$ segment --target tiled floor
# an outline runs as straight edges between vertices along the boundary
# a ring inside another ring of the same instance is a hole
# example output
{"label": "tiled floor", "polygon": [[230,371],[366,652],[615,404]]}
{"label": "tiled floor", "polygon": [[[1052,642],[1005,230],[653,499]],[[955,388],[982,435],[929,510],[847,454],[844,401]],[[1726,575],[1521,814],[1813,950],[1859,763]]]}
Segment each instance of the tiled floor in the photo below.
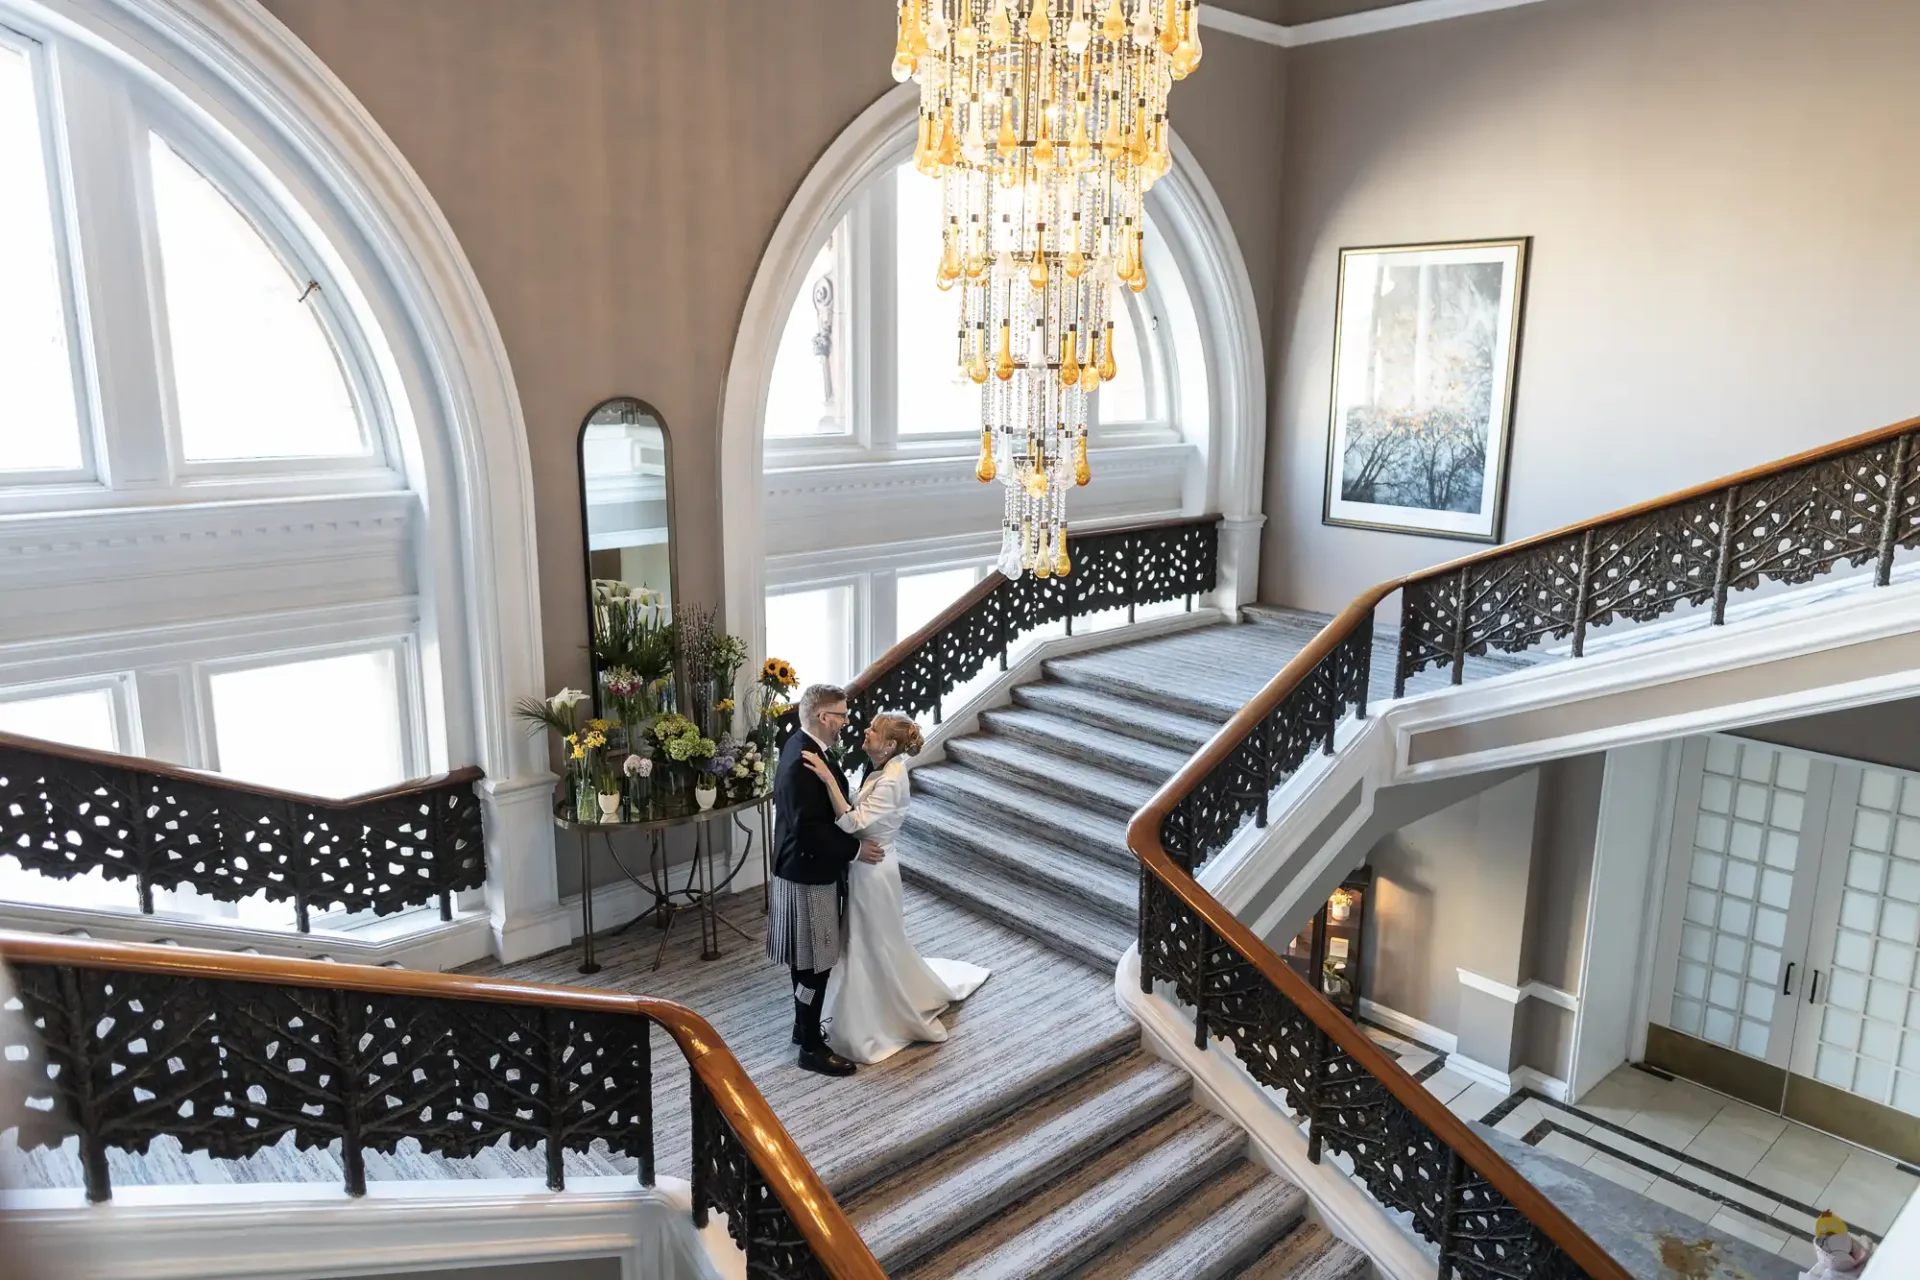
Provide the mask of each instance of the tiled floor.
{"label": "tiled floor", "polygon": [[1920,1184],[1919,1170],[1681,1080],[1635,1067],[1622,1067],[1572,1107],[1524,1090],[1509,1098],[1446,1067],[1446,1056],[1370,1025],[1369,1035],[1400,1058],[1449,1109],[1684,1212],[1729,1234],[1804,1262],[1815,1216],[1831,1208],[1859,1232],[1878,1239]]}

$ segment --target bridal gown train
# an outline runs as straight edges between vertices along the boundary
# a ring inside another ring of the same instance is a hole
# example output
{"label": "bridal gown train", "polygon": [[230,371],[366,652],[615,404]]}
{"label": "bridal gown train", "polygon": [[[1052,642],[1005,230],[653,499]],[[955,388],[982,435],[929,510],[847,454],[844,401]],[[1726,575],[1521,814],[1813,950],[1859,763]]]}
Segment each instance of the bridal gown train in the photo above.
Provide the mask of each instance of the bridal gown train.
{"label": "bridal gown train", "polygon": [[905,934],[899,857],[894,850],[895,838],[905,819],[909,795],[906,759],[897,757],[867,777],[853,809],[839,820],[841,827],[884,846],[888,855],[879,865],[857,860],[850,868],[843,956],[832,972],[824,1004],[826,1034],[831,1048],[842,1056],[866,1064],[880,1062],[915,1042],[944,1042],[949,1035],[938,1016],[950,1003],[967,998],[989,977],[990,970],[964,961],[920,958]]}

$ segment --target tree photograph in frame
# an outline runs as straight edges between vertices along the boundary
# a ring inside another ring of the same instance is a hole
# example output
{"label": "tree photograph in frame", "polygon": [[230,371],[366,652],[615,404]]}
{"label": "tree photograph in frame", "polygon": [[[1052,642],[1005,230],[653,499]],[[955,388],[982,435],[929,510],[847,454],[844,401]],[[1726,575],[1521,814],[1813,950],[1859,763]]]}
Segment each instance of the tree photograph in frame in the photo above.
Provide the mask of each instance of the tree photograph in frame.
{"label": "tree photograph in frame", "polygon": [[1324,523],[1485,542],[1501,541],[1513,403],[1530,238],[1341,250]]}

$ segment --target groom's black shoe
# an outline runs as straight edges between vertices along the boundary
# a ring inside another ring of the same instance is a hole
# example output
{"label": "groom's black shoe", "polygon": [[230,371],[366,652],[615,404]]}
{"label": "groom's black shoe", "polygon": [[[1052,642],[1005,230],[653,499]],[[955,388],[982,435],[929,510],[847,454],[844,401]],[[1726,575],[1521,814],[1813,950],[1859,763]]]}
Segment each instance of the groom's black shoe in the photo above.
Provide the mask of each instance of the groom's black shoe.
{"label": "groom's black shoe", "polygon": [[832,1077],[841,1077],[853,1075],[857,1068],[855,1063],[834,1053],[825,1047],[810,1049],[802,1047],[796,1063],[804,1070]]}

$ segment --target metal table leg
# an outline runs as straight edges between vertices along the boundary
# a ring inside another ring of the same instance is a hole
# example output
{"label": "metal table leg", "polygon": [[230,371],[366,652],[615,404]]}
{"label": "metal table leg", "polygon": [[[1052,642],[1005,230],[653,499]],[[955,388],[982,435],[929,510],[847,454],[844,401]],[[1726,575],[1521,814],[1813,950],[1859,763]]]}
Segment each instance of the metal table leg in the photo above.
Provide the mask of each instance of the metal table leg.
{"label": "metal table leg", "polygon": [[718,960],[722,954],[719,947],[717,917],[712,888],[712,851],[714,843],[711,820],[694,823],[696,873],[699,877],[698,906],[700,915],[703,949],[701,957],[703,961]]}
{"label": "metal table leg", "polygon": [[583,961],[578,971],[583,974],[599,973],[601,966],[596,962],[594,953],[593,894],[589,846],[590,832],[582,826],[579,831],[580,864],[582,884]]}

